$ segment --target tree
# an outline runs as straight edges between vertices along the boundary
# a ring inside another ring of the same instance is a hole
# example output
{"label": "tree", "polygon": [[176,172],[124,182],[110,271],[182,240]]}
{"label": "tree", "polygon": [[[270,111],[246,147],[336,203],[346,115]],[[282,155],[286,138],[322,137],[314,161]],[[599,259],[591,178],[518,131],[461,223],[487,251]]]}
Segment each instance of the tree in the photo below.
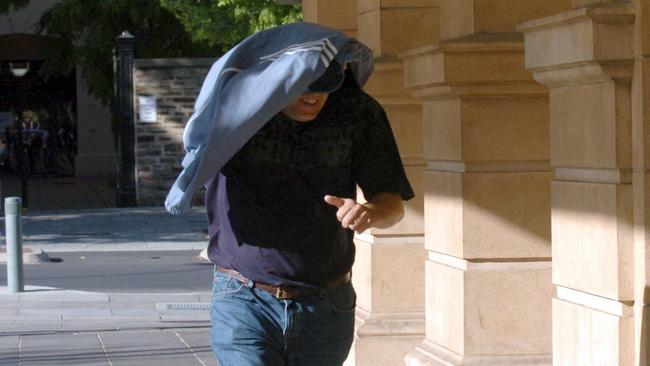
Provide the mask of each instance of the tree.
{"label": "tree", "polygon": [[29,0],[0,0],[0,14],[4,14],[7,13],[12,10],[18,10],[25,7],[29,2]]}
{"label": "tree", "polygon": [[223,53],[252,33],[275,26],[300,21],[302,17],[301,5],[277,5],[274,0],[159,0],[162,7],[172,12],[181,22],[196,42],[204,42]]}
{"label": "tree", "polygon": [[101,99],[104,104],[110,104],[113,91],[113,71],[112,50],[115,45],[115,37],[124,30],[128,30],[136,36],[134,48],[135,56],[141,58],[214,56],[218,55],[204,43],[194,42],[183,26],[173,14],[159,6],[158,1],[144,0],[65,0],[56,4],[43,15],[39,22],[39,33],[46,34],[54,41],[47,43],[45,52],[48,56],[40,72],[47,77],[57,73],[67,74],[79,66],[91,94]]}
{"label": "tree", "polygon": [[[278,5],[272,0],[62,0],[44,13],[39,22],[39,33],[50,37],[45,44],[45,52],[48,56],[39,72],[46,78],[56,74],[67,75],[79,66],[90,93],[97,97],[106,105],[113,105],[113,75],[112,53],[116,36],[124,30],[129,30],[135,37],[135,58],[199,57],[216,57],[253,32],[280,24],[297,21],[301,18],[300,7],[296,5],[290,6]],[[27,6],[30,0],[0,0],[0,14]]]}

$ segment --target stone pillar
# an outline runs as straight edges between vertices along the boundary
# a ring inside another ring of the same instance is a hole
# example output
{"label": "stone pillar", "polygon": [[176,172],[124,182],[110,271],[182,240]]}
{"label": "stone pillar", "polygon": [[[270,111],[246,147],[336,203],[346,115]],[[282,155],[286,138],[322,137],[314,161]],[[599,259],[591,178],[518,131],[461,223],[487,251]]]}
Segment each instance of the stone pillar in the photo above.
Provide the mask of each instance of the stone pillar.
{"label": "stone pillar", "polygon": [[385,109],[391,122],[407,173],[417,196],[406,205],[406,215],[400,224],[386,230],[370,230],[356,238],[357,253],[353,279],[358,294],[357,309],[357,327],[355,341],[346,365],[401,365],[405,355],[424,335],[424,286],[423,211],[422,174],[424,166],[422,155],[421,104],[404,87],[403,65],[396,55],[403,50],[438,41],[438,0],[413,0],[409,1],[387,0],[303,0],[303,14],[305,20],[340,29],[353,36],[372,48],[375,56],[375,72],[366,86],[366,91],[379,101]]}
{"label": "stone pillar", "polygon": [[422,105],[404,86],[404,74],[403,65],[397,54],[411,48],[438,41],[438,0],[401,1],[397,0],[358,0],[357,32],[359,40],[373,49],[375,60],[375,72],[366,86],[366,91],[381,103],[386,111],[396,138],[407,174],[417,196],[406,204],[406,215],[400,224],[385,230],[370,230],[356,238],[357,253],[353,279],[358,293],[357,310],[357,330],[354,345],[347,364],[360,366],[391,365],[403,365],[405,355],[417,344],[424,334],[424,247],[422,174],[424,169],[424,161],[422,157]]}
{"label": "stone pillar", "polygon": [[342,31],[348,35],[356,38],[357,34],[357,4],[355,0],[302,0],[303,17],[304,21],[315,23]]}
{"label": "stone pillar", "polygon": [[648,249],[650,245],[650,182],[649,168],[650,164],[650,57],[650,2],[643,0],[633,0],[636,8],[635,17],[635,63],[632,87],[633,189],[634,234],[634,268],[635,272],[634,303],[635,365],[648,366],[650,362],[650,347],[648,343],[650,304],[650,253]]}
{"label": "stone pillar", "polygon": [[407,365],[551,365],[551,265],[550,182],[552,175],[549,159],[548,101],[547,89],[535,82],[524,66],[524,38],[514,29],[518,23],[536,15],[553,13],[556,7],[568,6],[568,1],[522,2],[501,0],[440,0],[440,43],[416,49],[403,53],[406,87],[423,102],[425,177],[426,317],[426,337],[406,358]]}
{"label": "stone pillar", "polygon": [[[639,258],[634,256],[634,202],[632,184],[633,143],[632,124],[632,82],[634,67],[634,30],[635,8],[631,1],[606,2],[590,0],[573,0],[574,9],[554,16],[525,22],[519,28],[525,33],[526,67],[534,73],[535,79],[550,87],[551,163],[555,173],[552,186],[553,283],[556,287],[553,302],[553,365],[558,366],[601,365],[612,366],[643,365],[637,347],[644,346],[635,338],[635,322],[638,335],[643,333],[641,325],[647,272],[645,266],[645,239],[640,238]],[[642,154],[639,150],[637,185],[640,195],[644,192]],[[635,293],[635,263],[641,270],[637,282],[640,286]],[[648,204],[641,201],[636,205],[641,212]],[[638,127],[642,127],[643,113],[640,114]],[[642,213],[637,211],[637,219],[641,219]]]}

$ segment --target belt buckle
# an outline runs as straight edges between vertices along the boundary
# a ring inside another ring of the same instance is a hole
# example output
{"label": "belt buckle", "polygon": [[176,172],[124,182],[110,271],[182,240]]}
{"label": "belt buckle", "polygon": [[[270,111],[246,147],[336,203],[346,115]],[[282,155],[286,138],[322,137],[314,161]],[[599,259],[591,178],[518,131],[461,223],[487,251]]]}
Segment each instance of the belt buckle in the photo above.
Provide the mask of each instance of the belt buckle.
{"label": "belt buckle", "polygon": [[279,286],[277,288],[276,286],[275,296],[276,298],[281,299],[287,299],[289,295],[288,293],[283,287]]}

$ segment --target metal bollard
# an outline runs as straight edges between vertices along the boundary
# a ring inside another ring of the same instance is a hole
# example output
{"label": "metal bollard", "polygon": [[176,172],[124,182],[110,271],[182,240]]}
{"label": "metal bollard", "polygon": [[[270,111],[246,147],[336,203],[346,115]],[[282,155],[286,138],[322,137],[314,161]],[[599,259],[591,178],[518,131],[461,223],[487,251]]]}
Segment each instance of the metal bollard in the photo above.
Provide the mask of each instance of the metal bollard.
{"label": "metal bollard", "polygon": [[5,218],[6,234],[7,256],[7,279],[8,289],[10,293],[24,292],[23,260],[22,239],[22,227],[21,223],[22,203],[20,197],[9,197],[5,199]]}

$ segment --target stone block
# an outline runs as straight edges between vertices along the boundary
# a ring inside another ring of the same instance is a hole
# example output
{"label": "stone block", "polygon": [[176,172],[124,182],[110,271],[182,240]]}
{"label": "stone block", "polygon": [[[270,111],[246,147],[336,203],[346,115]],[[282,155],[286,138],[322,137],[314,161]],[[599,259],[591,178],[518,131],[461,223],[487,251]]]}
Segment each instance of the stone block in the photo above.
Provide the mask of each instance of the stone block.
{"label": "stone block", "polygon": [[650,58],[645,57],[637,60],[635,70],[635,81],[632,85],[632,107],[633,111],[632,129],[634,166],[635,170],[650,170],[650,144],[643,141],[650,141],[650,124],[647,122],[650,115],[650,103],[646,102],[650,99]]}
{"label": "stone block", "polygon": [[437,263],[431,259],[426,262],[427,290],[426,296],[427,318],[427,339],[432,342],[464,357],[498,355],[533,355],[551,352],[551,301],[553,290],[549,265],[540,264],[529,266],[524,262],[478,263],[467,263],[465,269],[455,268],[447,264]]}
{"label": "stone block", "polygon": [[434,7],[418,7],[408,8],[404,7],[394,8],[381,8],[373,9],[359,14],[357,18],[359,40],[369,46],[373,51],[375,56],[395,56],[399,53],[410,49],[438,42],[438,9]]}
{"label": "stone block", "polygon": [[550,101],[551,109],[550,113],[551,135],[551,165],[556,166],[564,166],[590,168],[631,168],[632,144],[629,84],[609,82],[602,82],[563,88],[553,88],[550,92]]}
{"label": "stone block", "polygon": [[633,58],[633,27],[634,17],[631,3],[621,2],[615,6],[581,8],[552,16],[528,21],[520,25],[518,29],[525,34],[526,42],[526,66],[532,69],[564,64],[577,63],[581,62],[629,59]]}
{"label": "stone block", "polygon": [[378,337],[362,337],[355,338],[354,348],[354,352],[348,360],[350,365],[359,366],[366,366],[389,365],[393,366],[404,365],[404,356],[414,348],[421,340],[422,336]]}
{"label": "stone block", "polygon": [[518,257],[531,258],[550,257],[551,248],[550,195],[550,183],[552,176],[551,172],[509,173],[474,173],[464,175],[463,191],[464,205],[464,258],[513,258]]}
{"label": "stone block", "polygon": [[358,14],[357,19],[357,25],[358,39],[372,50],[375,57],[382,55],[381,44],[381,16],[380,9],[376,8],[367,12]]}
{"label": "stone block", "polygon": [[425,265],[426,287],[425,300],[426,316],[426,338],[447,349],[461,355],[465,353],[464,331],[465,325],[464,311],[465,307],[464,284],[464,274],[461,270],[427,260]]}
{"label": "stone block", "polygon": [[423,264],[426,256],[422,242],[415,238],[392,239],[398,242],[389,242],[378,239],[374,242],[367,241],[359,237],[355,242],[357,250],[356,260],[353,271],[353,281],[357,294],[357,306],[367,311],[384,313],[397,312],[420,312],[424,310],[424,287]]}
{"label": "stone block", "polygon": [[403,158],[420,160],[422,156],[422,147],[423,143],[422,132],[422,109],[420,104],[413,104],[411,105],[391,105],[383,106],[388,118],[401,155]]}
{"label": "stone block", "polygon": [[[411,95],[404,85],[404,69],[402,63],[397,61],[386,61],[376,60],[374,66],[376,68],[364,87],[366,92],[381,102],[386,100],[391,104],[397,104],[396,97],[402,97],[402,104],[406,101],[413,103],[417,103]],[[387,103],[381,103],[384,105]]]}
{"label": "stone block", "polygon": [[304,20],[343,31],[352,31],[357,29],[357,2],[348,0],[302,0],[303,18]]}
{"label": "stone block", "polygon": [[628,184],[603,184],[553,181],[552,186],[552,231],[553,283],[567,287],[580,290],[614,300],[633,300],[633,280],[634,268],[632,208],[632,187]]}
{"label": "stone block", "polygon": [[424,177],[424,185],[425,193],[424,202],[425,222],[424,226],[425,238],[425,247],[430,250],[461,258],[464,256],[463,234],[464,225],[463,220],[462,174],[456,173],[426,171]]}
{"label": "stone block", "polygon": [[555,298],[553,302],[553,365],[558,366],[592,365],[597,366],[634,366],[634,322],[632,317],[615,315],[571,303]]}
{"label": "stone block", "polygon": [[544,258],[550,256],[550,200],[549,183],[552,175],[547,172],[455,173],[427,171],[425,175],[425,244],[427,249],[461,258]]}
{"label": "stone block", "polygon": [[547,93],[546,89],[534,81],[532,75],[524,66],[524,50],[523,37],[517,33],[507,33],[505,34],[477,34],[436,45],[423,47],[399,54],[405,64],[405,84],[417,98],[425,99],[442,99],[461,96],[473,97],[482,96],[488,97],[543,96]]}
{"label": "stone block", "polygon": [[506,98],[471,98],[463,99],[460,106],[461,124],[462,158],[465,162],[489,161],[548,160],[549,152],[548,101],[545,97],[511,97]]}
{"label": "stone block", "polygon": [[514,6],[512,0],[440,0],[441,41],[457,38],[477,33],[508,33],[515,32],[517,24],[530,19],[534,19],[559,13],[571,9],[571,0],[553,0],[521,3]]}
{"label": "stone block", "polygon": [[423,152],[425,160],[439,160],[458,161],[462,159],[462,143],[461,102],[459,98],[444,99],[431,101],[427,101],[423,104],[422,117],[423,143]]}
{"label": "stone block", "polygon": [[404,8],[402,7],[411,8],[415,8],[438,7],[440,0],[357,0],[357,5],[360,13],[362,13],[379,8]]}

